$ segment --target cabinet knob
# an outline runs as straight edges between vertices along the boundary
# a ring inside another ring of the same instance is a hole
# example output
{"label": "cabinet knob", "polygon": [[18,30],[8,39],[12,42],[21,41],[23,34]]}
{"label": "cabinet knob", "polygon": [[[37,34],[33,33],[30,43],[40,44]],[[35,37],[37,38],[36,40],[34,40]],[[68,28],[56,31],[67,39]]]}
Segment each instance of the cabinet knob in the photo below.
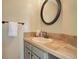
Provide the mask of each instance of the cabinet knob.
{"label": "cabinet knob", "polygon": [[30,52],[27,53],[30,54]]}

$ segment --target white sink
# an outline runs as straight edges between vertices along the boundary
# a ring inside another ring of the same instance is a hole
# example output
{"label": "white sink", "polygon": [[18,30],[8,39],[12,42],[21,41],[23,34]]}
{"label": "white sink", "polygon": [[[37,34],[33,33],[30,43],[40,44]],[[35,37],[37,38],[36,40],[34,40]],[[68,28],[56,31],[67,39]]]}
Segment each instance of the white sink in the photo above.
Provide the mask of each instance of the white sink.
{"label": "white sink", "polygon": [[54,41],[52,39],[40,37],[34,37],[32,40],[35,42],[44,43],[48,43]]}

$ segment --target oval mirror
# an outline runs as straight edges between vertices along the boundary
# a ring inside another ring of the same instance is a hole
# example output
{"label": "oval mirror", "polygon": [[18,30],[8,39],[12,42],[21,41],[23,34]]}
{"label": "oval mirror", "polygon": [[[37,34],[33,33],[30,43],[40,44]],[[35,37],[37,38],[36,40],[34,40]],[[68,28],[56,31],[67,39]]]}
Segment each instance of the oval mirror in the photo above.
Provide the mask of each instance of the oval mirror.
{"label": "oval mirror", "polygon": [[61,4],[60,0],[45,0],[42,6],[41,11],[41,18],[44,23],[48,25],[50,25],[56,22],[60,15],[61,11]]}

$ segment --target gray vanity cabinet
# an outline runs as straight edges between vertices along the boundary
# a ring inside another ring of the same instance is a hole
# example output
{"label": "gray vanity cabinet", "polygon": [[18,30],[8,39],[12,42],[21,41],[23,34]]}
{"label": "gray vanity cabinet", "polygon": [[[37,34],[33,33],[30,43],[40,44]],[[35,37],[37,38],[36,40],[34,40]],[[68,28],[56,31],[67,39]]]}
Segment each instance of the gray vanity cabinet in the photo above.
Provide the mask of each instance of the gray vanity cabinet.
{"label": "gray vanity cabinet", "polygon": [[24,59],[44,59],[44,55],[43,54],[44,52],[37,48],[25,41],[24,42]]}
{"label": "gray vanity cabinet", "polygon": [[58,58],[57,57],[50,54],[36,47],[25,41],[24,42],[24,59],[60,59]]}

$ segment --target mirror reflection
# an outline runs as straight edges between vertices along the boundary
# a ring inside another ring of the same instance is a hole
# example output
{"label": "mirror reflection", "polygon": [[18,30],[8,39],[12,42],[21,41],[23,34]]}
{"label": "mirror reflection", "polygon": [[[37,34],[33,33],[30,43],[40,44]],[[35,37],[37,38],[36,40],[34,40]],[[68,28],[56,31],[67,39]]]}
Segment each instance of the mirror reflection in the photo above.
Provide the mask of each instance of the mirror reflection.
{"label": "mirror reflection", "polygon": [[53,1],[48,1],[45,5],[43,11],[43,15],[44,21],[48,23],[52,21],[52,19],[53,21],[57,13],[58,8],[57,7],[57,2],[55,0]]}

